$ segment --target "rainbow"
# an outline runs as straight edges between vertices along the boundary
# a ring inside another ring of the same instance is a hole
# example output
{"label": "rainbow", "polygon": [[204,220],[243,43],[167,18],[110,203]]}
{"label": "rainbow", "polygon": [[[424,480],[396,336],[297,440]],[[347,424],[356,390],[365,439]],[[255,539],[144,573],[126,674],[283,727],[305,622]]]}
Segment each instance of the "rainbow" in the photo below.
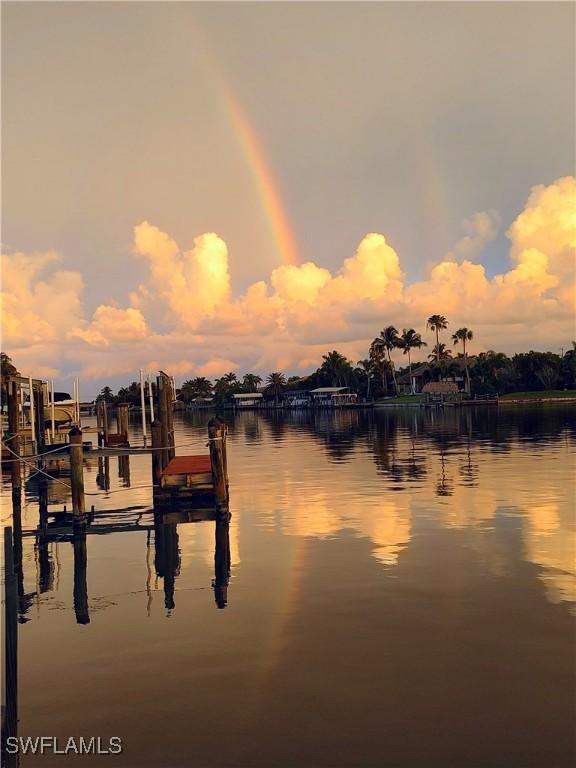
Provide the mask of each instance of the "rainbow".
{"label": "rainbow", "polygon": [[242,149],[248,165],[253,173],[277,249],[283,263],[295,265],[300,263],[296,240],[285,211],[279,190],[263,148],[254,129],[240,105],[229,90],[225,88],[224,93],[225,107],[238,141]]}

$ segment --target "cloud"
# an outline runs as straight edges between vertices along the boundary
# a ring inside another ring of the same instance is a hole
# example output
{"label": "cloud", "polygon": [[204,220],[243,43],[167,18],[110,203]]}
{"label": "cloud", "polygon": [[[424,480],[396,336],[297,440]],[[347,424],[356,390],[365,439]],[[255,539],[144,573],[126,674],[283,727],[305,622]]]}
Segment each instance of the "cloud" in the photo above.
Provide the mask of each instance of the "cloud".
{"label": "cloud", "polygon": [[181,376],[196,375],[215,377],[229,370],[304,371],[314,367],[328,347],[337,348],[354,359],[365,356],[369,342],[383,325],[413,326],[424,333],[426,316],[437,311],[448,316],[451,328],[462,324],[475,329],[475,348],[521,349],[536,345],[557,347],[561,338],[569,342],[573,336],[574,288],[574,250],[576,243],[576,179],[569,177],[532,189],[525,207],[508,228],[510,269],[489,278],[479,258],[486,243],[496,238],[501,222],[496,211],[479,212],[462,222],[463,235],[445,257],[431,267],[426,279],[407,284],[398,254],[382,233],[368,233],[335,273],[311,261],[298,265],[282,265],[273,270],[268,279],[251,284],[241,295],[233,296],[227,245],[215,232],[195,237],[191,250],[185,250],[168,235],[146,220],[134,228],[134,255],[148,265],[148,277],[128,293],[126,308],[103,303],[89,317],[83,304],[83,276],[78,272],[59,269],[63,257],[53,252],[27,254],[15,253],[4,255],[2,307],[4,346],[18,364],[41,370],[75,371],[85,378],[103,379],[110,375],[160,367]]}
{"label": "cloud", "polygon": [[2,330],[4,340],[11,344],[22,344],[26,346],[53,341],[71,325],[73,326],[82,321],[82,308],[81,295],[83,288],[83,277],[77,272],[58,270],[46,275],[48,269],[61,261],[61,256],[53,252],[27,254],[13,253],[2,257]]}
{"label": "cloud", "polygon": [[169,312],[168,317],[193,330],[203,319],[214,317],[220,308],[229,302],[231,293],[227,246],[223,240],[214,233],[208,233],[194,239],[194,248],[184,253],[170,237],[145,221],[134,228],[134,253],[148,259],[153,283],[153,292],[148,285],[140,292],[138,304],[144,307],[149,305],[154,295],[164,301]]}
{"label": "cloud", "polygon": [[501,223],[500,215],[495,211],[491,210],[486,212],[478,212],[468,219],[463,220],[461,227],[465,234],[454,246],[445,259],[447,260],[475,259],[479,256],[487,243],[495,239],[498,234]]}
{"label": "cloud", "polygon": [[136,308],[123,309],[104,305],[100,305],[95,311],[90,325],[83,329],[73,329],[68,335],[79,337],[89,344],[108,346],[115,342],[123,342],[146,338],[148,334],[147,324],[141,311]]}

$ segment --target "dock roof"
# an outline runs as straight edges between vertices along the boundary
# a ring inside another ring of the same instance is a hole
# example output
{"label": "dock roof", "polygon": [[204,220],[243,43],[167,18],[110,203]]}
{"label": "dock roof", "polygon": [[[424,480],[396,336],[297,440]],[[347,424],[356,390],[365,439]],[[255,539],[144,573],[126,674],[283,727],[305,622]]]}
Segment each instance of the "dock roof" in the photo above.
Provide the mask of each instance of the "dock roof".
{"label": "dock roof", "polygon": [[260,392],[254,392],[250,393],[237,393],[232,396],[236,399],[247,399],[262,398],[263,394]]}

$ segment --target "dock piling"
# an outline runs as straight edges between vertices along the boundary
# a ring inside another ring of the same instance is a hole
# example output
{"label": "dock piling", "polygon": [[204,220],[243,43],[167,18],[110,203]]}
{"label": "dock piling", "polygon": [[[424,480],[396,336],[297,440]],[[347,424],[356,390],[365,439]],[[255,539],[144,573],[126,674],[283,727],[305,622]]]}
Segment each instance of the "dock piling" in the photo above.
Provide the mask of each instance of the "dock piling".
{"label": "dock piling", "polygon": [[74,427],[69,431],[70,453],[71,479],[72,500],[73,512],[75,520],[82,521],[85,517],[85,502],[84,491],[83,468],[83,453],[82,432],[78,427]]}
{"label": "dock piling", "polygon": [[162,452],[160,449],[162,445],[162,431],[161,424],[157,419],[151,423],[152,455],[152,479],[153,485],[159,485],[160,481],[160,476],[162,469]]}
{"label": "dock piling", "polygon": [[226,439],[227,429],[225,423],[221,421],[217,416],[208,422],[208,430],[210,457],[214,487],[214,492],[217,504],[225,506],[228,502],[228,484],[226,460]]}
{"label": "dock piling", "polygon": [[171,459],[175,457],[173,418],[173,396],[172,379],[166,374],[161,371],[157,381],[159,416],[161,427],[161,436],[162,440],[161,445],[163,449],[160,453],[162,457],[162,468],[166,467]]}
{"label": "dock piling", "polygon": [[129,445],[128,432],[128,413],[129,403],[121,403],[117,405],[117,413],[118,433],[121,437],[123,443]]}
{"label": "dock piling", "polygon": [[19,459],[21,446],[18,418],[19,418],[18,387],[15,381],[8,381],[7,386],[8,436],[6,441],[7,445],[10,450],[11,468],[12,501],[14,508],[20,508],[21,500],[21,463]]}
{"label": "dock piling", "polygon": [[38,453],[42,452],[46,444],[46,434],[44,414],[45,410],[44,389],[43,385],[42,385],[33,390],[36,417],[35,422],[35,433],[33,433],[33,437],[35,436],[36,449]]}

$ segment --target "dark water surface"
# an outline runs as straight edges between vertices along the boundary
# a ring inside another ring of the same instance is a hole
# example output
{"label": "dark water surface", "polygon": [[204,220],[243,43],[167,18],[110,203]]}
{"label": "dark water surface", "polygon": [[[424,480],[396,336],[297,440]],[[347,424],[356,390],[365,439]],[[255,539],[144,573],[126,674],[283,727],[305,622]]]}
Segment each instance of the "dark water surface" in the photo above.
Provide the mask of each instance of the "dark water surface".
{"label": "dark water surface", "polygon": [[[426,411],[416,409],[261,415],[249,412],[230,418],[229,465],[232,516],[228,532],[213,521],[153,527],[149,456],[109,459],[110,492],[103,492],[98,460],[88,459],[85,474],[87,500],[99,514],[93,525],[130,525],[134,530],[87,536],[86,591],[82,573],[74,573],[74,545],[68,540],[39,542],[33,534],[38,524],[38,477],[29,479],[23,513],[23,576],[19,633],[19,734],[29,735],[122,737],[124,752],[115,756],[26,756],[20,765],[200,768],[566,768],[575,764],[575,583],[574,447],[576,408]],[[207,415],[176,419],[178,454],[205,452]],[[71,504],[65,478],[50,481],[50,504]],[[229,544],[232,576],[227,587],[220,566]],[[4,525],[10,525],[11,510],[4,508]],[[142,442],[136,425],[132,440]]]}

